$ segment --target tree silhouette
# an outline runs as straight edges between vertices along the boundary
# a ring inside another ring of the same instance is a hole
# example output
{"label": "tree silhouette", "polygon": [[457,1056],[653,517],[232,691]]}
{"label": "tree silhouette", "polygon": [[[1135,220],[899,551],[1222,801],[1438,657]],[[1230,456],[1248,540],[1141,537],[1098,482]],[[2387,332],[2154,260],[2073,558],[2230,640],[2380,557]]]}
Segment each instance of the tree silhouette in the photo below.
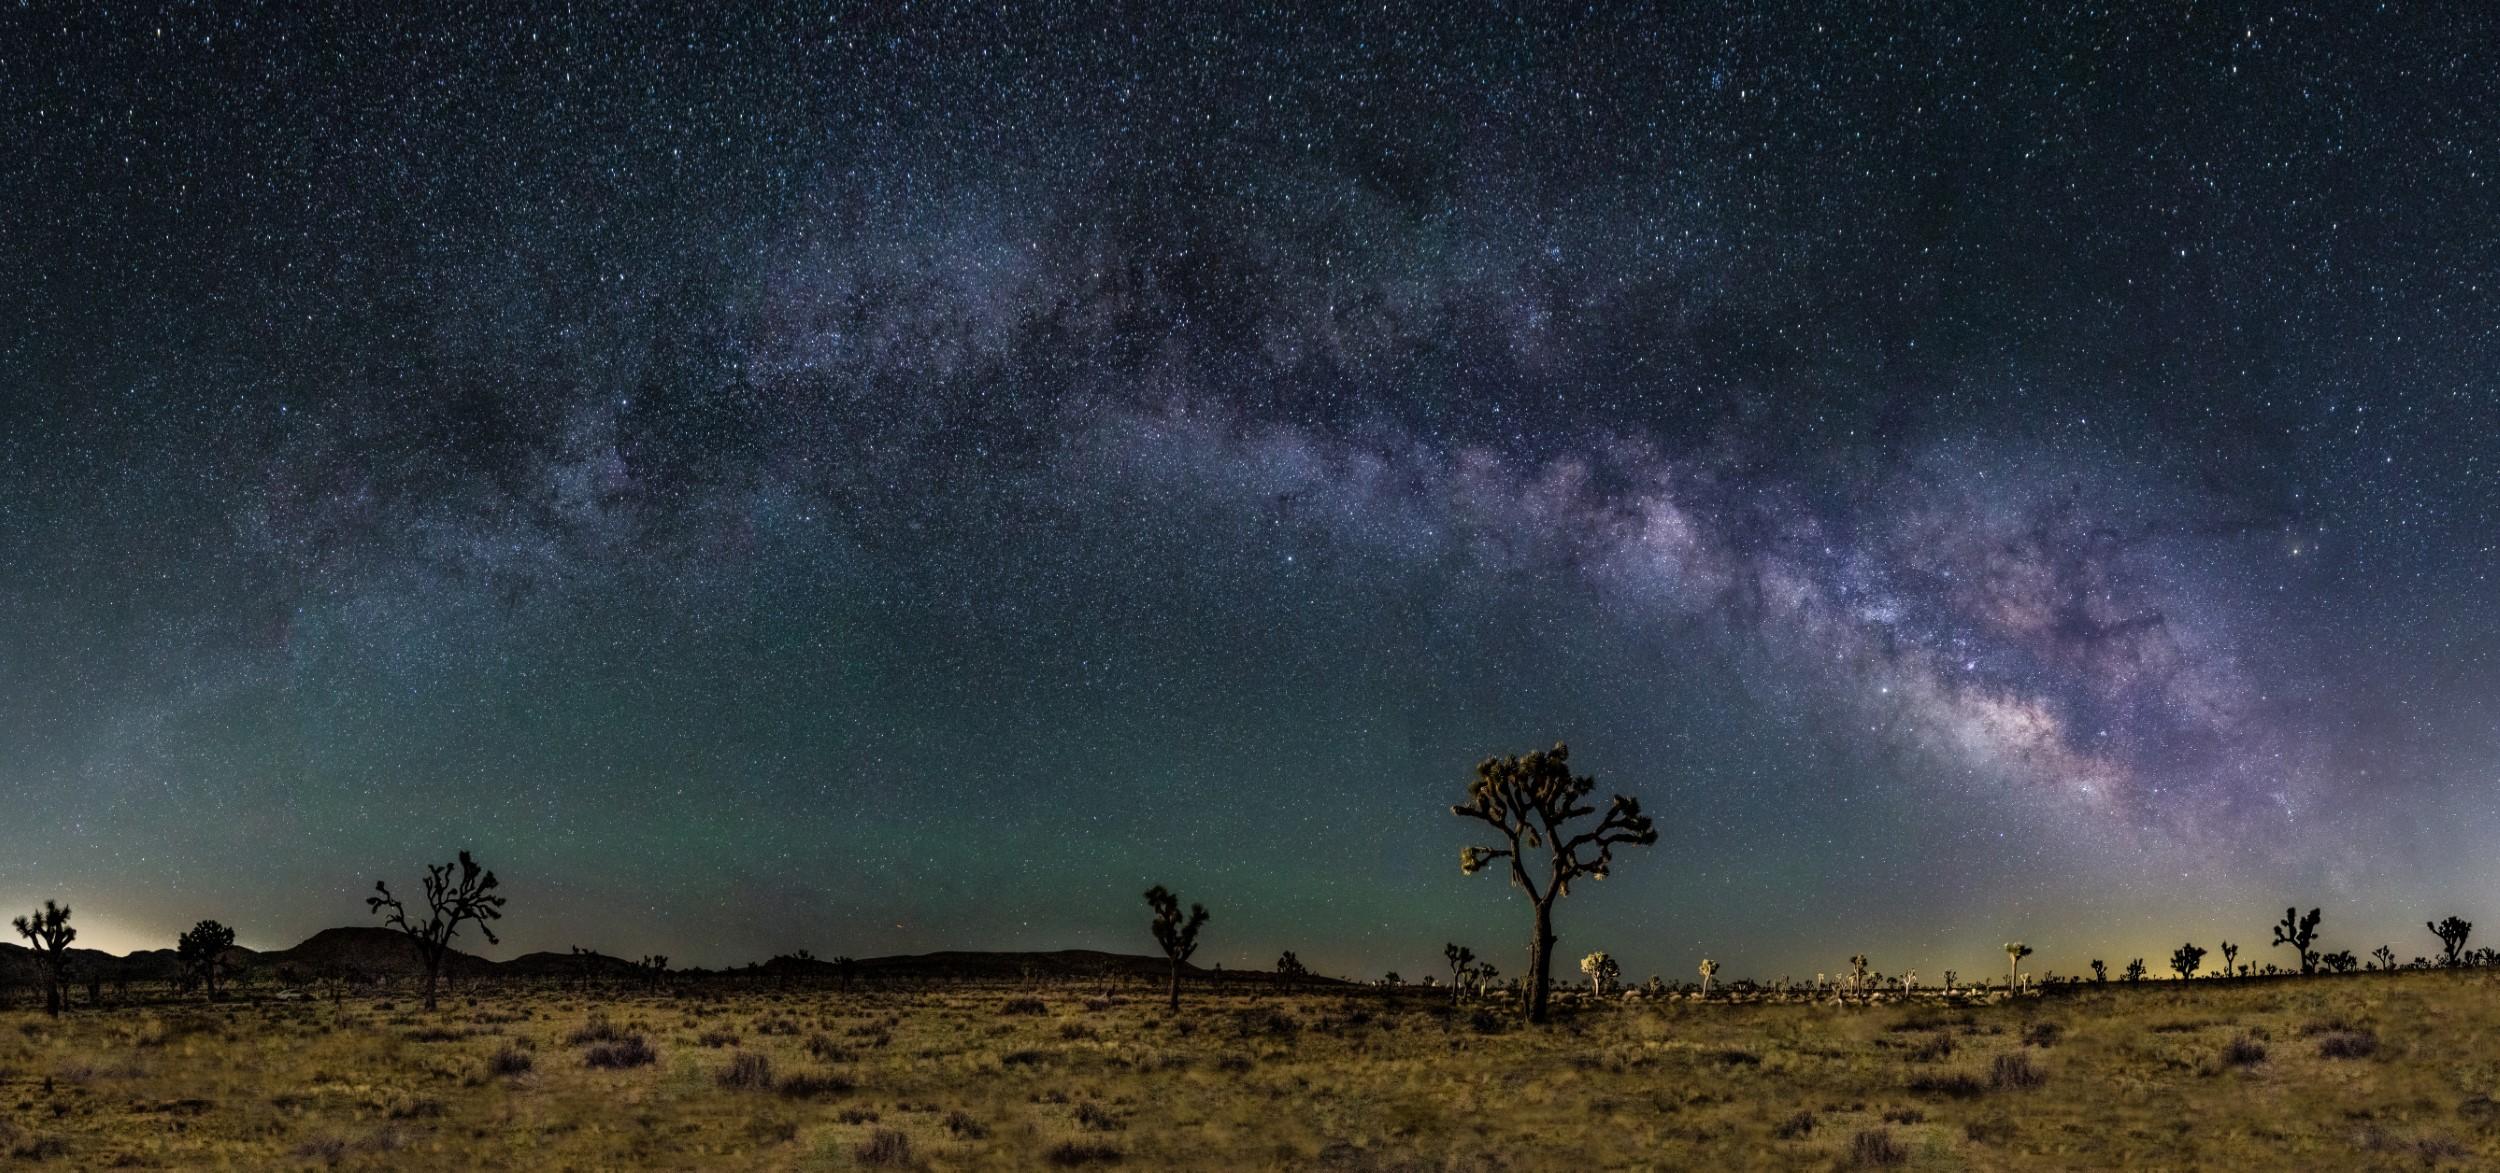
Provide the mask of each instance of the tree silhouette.
{"label": "tree silhouette", "polygon": [[2200,967],[2207,950],[2188,942],[2175,950],[2170,959],[2171,966],[2181,980],[2192,979]]}
{"label": "tree silhouette", "polygon": [[1619,964],[1603,950],[1592,953],[1583,958],[1580,964],[1581,972],[1590,978],[1593,996],[1601,997],[1620,974]]}
{"label": "tree silhouette", "polygon": [[414,942],[425,969],[424,1009],[436,1010],[440,975],[451,941],[463,921],[474,921],[489,943],[500,943],[488,921],[501,918],[505,898],[492,893],[499,883],[492,871],[482,871],[469,852],[462,850],[455,864],[429,865],[423,885],[427,914],[424,920],[415,920],[382,880],[376,883],[378,895],[366,898],[371,912],[384,915],[384,925],[400,929]]}
{"label": "tree silhouette", "polygon": [[2225,965],[2221,975],[2226,978],[2234,975],[2236,967],[2236,957],[2240,947],[2230,941],[2224,941],[2220,943],[2219,949],[2225,961]]}
{"label": "tree silhouette", "polygon": [[1289,989],[1299,987],[1310,972],[1293,951],[1283,951],[1276,963],[1276,972],[1280,980],[1279,984]]}
{"label": "tree silhouette", "polygon": [[1851,955],[1849,961],[1851,969],[1850,986],[1851,992],[1863,995],[1868,994],[1868,973],[1871,963],[1866,955],[1860,953]]}
{"label": "tree silhouette", "polygon": [[2460,964],[2465,951],[2465,943],[2472,930],[2472,924],[2458,917],[2451,916],[2435,924],[2426,922],[2426,926],[2441,942],[2443,953],[2442,964],[2453,968]]}
{"label": "tree silhouette", "polygon": [[2358,960],[2350,950],[2345,950],[2324,955],[2319,962],[2331,972],[2341,974],[2350,972],[2358,966]]}
{"label": "tree silhouette", "polygon": [[2106,983],[2107,979],[2106,964],[2102,959],[2095,959],[2090,962],[2090,967],[2094,973],[2096,982]]}
{"label": "tree silhouette", "polygon": [[1464,1001],[1468,979],[1477,973],[1474,967],[1475,957],[1470,948],[1449,942],[1445,947],[1445,960],[1453,975],[1453,985],[1458,991],[1455,1001]]}
{"label": "tree silhouette", "polygon": [[61,1013],[63,998],[62,982],[66,948],[77,935],[77,930],[69,924],[71,909],[47,898],[40,909],[30,915],[13,918],[15,931],[33,945],[42,963],[45,985],[47,1013],[56,1017]]}
{"label": "tree silhouette", "polygon": [[223,956],[235,943],[235,931],[212,919],[204,919],[178,938],[176,954],[178,964],[185,975],[201,982],[205,987],[207,999],[214,1001],[219,997],[218,983],[224,968]]}
{"label": "tree silhouette", "polygon": [[2122,975],[2125,981],[2132,983],[2141,981],[2146,972],[2146,967],[2142,958],[2131,959]]}
{"label": "tree silhouette", "polygon": [[[1461,871],[1472,876],[1489,863],[1507,859],[1512,883],[1529,897],[1534,909],[1526,1014],[1531,1022],[1547,1019],[1552,950],[1558,939],[1552,928],[1553,905],[1581,875],[1603,880],[1609,872],[1614,845],[1646,846],[1657,841],[1651,819],[1641,813],[1637,799],[1614,795],[1596,825],[1572,834],[1566,824],[1598,811],[1585,801],[1596,785],[1592,777],[1573,775],[1568,768],[1568,746],[1559,742],[1550,750],[1506,757],[1488,757],[1477,765],[1466,804],[1451,807],[1454,814],[1486,823],[1503,835],[1506,846],[1467,846],[1461,850]],[[1550,852],[1542,882],[1531,878],[1525,852],[1540,847]]]}
{"label": "tree silhouette", "polygon": [[642,972],[646,984],[652,989],[657,990],[663,983],[670,966],[670,958],[665,955],[647,955],[638,962],[638,967]]}
{"label": "tree silhouette", "polygon": [[1704,999],[1708,998],[1713,978],[1720,968],[1720,962],[1710,959],[1703,959],[1698,966],[1698,972],[1701,979],[1701,994]]}
{"label": "tree silhouette", "polygon": [[2372,956],[2375,960],[2377,969],[2392,972],[2396,967],[2395,954],[2390,946],[2382,945],[2373,951]]}
{"label": "tree silhouette", "polygon": [[2016,990],[2019,986],[2019,961],[2025,957],[2032,955],[2033,949],[2023,942],[2008,942],[2002,946],[2009,959],[2009,992]]}
{"label": "tree silhouette", "polygon": [[1188,917],[1184,922],[1177,897],[1159,884],[1144,893],[1144,899],[1154,911],[1155,918],[1150,927],[1157,941],[1169,960],[1168,1008],[1176,1014],[1179,1008],[1179,985],[1182,966],[1195,951],[1199,932],[1210,917],[1203,905],[1192,903]]}
{"label": "tree silhouette", "polygon": [[2320,909],[2314,908],[2304,917],[2298,915],[2296,907],[2288,908],[2282,922],[2274,927],[2274,946],[2292,946],[2300,956],[2300,972],[2304,975],[2314,974],[2320,959],[2318,953],[2311,948],[2322,917]]}

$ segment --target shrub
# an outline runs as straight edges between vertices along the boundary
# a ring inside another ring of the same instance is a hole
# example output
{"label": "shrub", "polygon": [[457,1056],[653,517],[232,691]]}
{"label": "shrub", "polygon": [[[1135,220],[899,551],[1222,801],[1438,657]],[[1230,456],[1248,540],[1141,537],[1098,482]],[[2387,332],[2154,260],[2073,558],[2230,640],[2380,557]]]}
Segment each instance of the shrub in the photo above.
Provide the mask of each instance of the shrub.
{"label": "shrub", "polygon": [[2025,1028],[2021,1041],[2027,1046],[2042,1048],[2054,1046],[2062,1037],[2062,1027],[2056,1022],[2036,1022]]}
{"label": "shrub", "polygon": [[640,1035],[628,1035],[614,1041],[600,1043],[590,1048],[585,1054],[585,1066],[602,1069],[623,1069],[649,1065],[656,1061],[656,1054]]}
{"label": "shrub", "polygon": [[1774,1127],[1773,1134],[1777,1140],[1794,1140],[1810,1135],[1818,1122],[1811,1111],[1801,1110]]}
{"label": "shrub", "polygon": [[1074,1112],[1075,1121],[1081,1127],[1094,1131],[1118,1131],[1124,1127],[1123,1121],[1109,1111],[1089,1101],[1077,1105]]}
{"label": "shrub", "polygon": [[2248,1067],[2266,1060],[2268,1052],[2263,1043],[2247,1035],[2241,1035],[2225,1046],[2222,1056],[2224,1064],[2235,1067]]}
{"label": "shrub", "polygon": [[1909,1052],[1909,1059],[1918,1062],[1934,1062],[1951,1056],[1955,1052],[1956,1044],[1951,1034],[1939,1032]]}
{"label": "shrub", "polygon": [[774,1087],[772,1066],[768,1056],[758,1053],[740,1051],[733,1054],[729,1064],[716,1074],[716,1083],[723,1088],[742,1090],[764,1090]]}
{"label": "shrub", "polygon": [[2046,1072],[2035,1064],[2022,1051],[1997,1055],[1990,1066],[1990,1084],[1999,1089],[2035,1089],[2046,1082]]}
{"label": "shrub", "polygon": [[808,1054],[822,1062],[831,1063],[849,1062],[855,1058],[854,1053],[820,1032],[808,1038],[803,1048]]}
{"label": "shrub", "polygon": [[2378,1053],[2379,1041],[2374,1032],[2367,1030],[2348,1030],[2327,1034],[2319,1040],[2318,1053],[2322,1058],[2339,1059],[2366,1059]]}
{"label": "shrub", "polygon": [[1047,1006],[1042,1000],[1032,997],[1019,997],[1007,1000],[1001,1007],[999,1013],[1003,1015],[1042,1015],[1047,1013]]}
{"label": "shrub", "polygon": [[[777,1088],[781,1095],[795,1099],[805,1099],[822,1095],[847,1093],[855,1089],[857,1083],[848,1077],[834,1073],[796,1073],[784,1078]],[[865,1120],[873,1122],[876,1118],[874,1113],[868,1113]],[[845,1121],[856,1124],[861,1121]]]}
{"label": "shrub", "polygon": [[698,1036],[698,1045],[708,1048],[736,1047],[741,1041],[740,1036],[733,1032],[715,1029],[705,1032]]}
{"label": "shrub", "polygon": [[534,1058],[529,1052],[507,1044],[496,1052],[488,1061],[488,1069],[491,1075],[509,1077],[527,1073],[534,1068]]}
{"label": "shrub", "polygon": [[950,1134],[958,1139],[971,1140],[985,1139],[989,1134],[988,1127],[964,1111],[957,1110],[949,1113],[943,1120],[943,1124]]}
{"label": "shrub", "polygon": [[1064,1140],[1045,1150],[1044,1157],[1048,1163],[1057,1166],[1077,1166],[1095,1163],[1118,1163],[1123,1155],[1119,1149],[1104,1142],[1094,1141]]}
{"label": "shrub", "polygon": [[1860,1130],[1853,1136],[1847,1158],[1850,1165],[1857,1167],[1877,1167],[1898,1165],[1906,1162],[1909,1154],[1906,1148],[1893,1138],[1889,1130],[1882,1128]]}
{"label": "shrub", "polygon": [[1987,1089],[1976,1077],[1966,1073],[1956,1073],[1915,1077],[1907,1083],[1907,1090],[1914,1093],[1946,1096],[1950,1098],[1964,1099],[1977,1097]]}
{"label": "shrub", "polygon": [[875,1166],[901,1166],[912,1162],[912,1148],[908,1135],[892,1128],[879,1128],[854,1148],[854,1156],[860,1164]]}
{"label": "shrub", "polygon": [[603,1015],[593,1014],[582,1027],[569,1036],[568,1043],[575,1046],[580,1046],[598,1043],[618,1041],[628,1036]]}

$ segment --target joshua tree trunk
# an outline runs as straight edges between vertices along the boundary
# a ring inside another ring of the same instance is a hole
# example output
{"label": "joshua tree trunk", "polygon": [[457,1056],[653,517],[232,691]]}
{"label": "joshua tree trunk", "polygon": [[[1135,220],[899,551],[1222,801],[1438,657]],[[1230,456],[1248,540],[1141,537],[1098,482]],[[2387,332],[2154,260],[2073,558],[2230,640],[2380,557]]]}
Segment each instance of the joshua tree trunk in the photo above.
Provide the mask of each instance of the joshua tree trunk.
{"label": "joshua tree trunk", "polygon": [[45,965],[46,1010],[48,1015],[56,1018],[61,1014],[63,1007],[62,982],[59,963],[56,955],[47,959]]}
{"label": "joshua tree trunk", "polygon": [[1180,961],[1176,958],[1171,961],[1169,974],[1168,995],[1168,1011],[1177,1015],[1179,1004]]}
{"label": "joshua tree trunk", "polygon": [[2009,993],[2019,991],[2019,957],[2009,954]]}
{"label": "joshua tree trunk", "polygon": [[1540,902],[1535,905],[1534,934],[1532,941],[1527,1016],[1531,1022],[1544,1023],[1548,1017],[1550,970],[1553,946],[1558,941],[1551,929],[1550,902]]}
{"label": "joshua tree trunk", "polygon": [[437,992],[440,972],[443,964],[443,954],[440,949],[430,948],[424,952],[425,970],[425,981],[423,999],[423,1008],[431,1013],[437,1009]]}

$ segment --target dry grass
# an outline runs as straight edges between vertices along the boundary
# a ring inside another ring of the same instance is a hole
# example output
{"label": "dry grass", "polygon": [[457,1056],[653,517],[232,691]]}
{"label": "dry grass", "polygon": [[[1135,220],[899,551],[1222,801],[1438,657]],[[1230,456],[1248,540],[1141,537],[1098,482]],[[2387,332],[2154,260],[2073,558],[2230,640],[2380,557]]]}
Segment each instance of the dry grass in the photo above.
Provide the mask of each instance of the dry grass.
{"label": "dry grass", "polygon": [[1615,1167],[2169,1168],[2490,1167],[2500,1163],[2500,1061],[2483,1042],[2500,1030],[2500,975],[2471,971],[2080,989],[2003,1005],[1658,1004],[1568,1008],[1543,1030],[1429,996],[1195,994],[1176,1019],[1149,996],[1103,998],[1090,988],[838,992],[696,988],[679,995],[482,989],[433,1016],[363,999],[81,1008],[55,1024],[21,1004],[0,1014],[0,1158],[61,1168],[1036,1168],[1513,1169]]}

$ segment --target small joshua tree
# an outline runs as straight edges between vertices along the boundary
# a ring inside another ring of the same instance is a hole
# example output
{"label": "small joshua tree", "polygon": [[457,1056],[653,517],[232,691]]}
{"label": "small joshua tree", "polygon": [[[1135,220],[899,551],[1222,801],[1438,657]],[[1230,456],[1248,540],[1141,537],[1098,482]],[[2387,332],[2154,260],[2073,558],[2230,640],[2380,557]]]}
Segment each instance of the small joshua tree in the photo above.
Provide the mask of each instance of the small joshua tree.
{"label": "small joshua tree", "polygon": [[2438,923],[2426,922],[2426,927],[2440,940],[2442,947],[2442,964],[2449,967],[2455,967],[2461,964],[2465,951],[2465,943],[2472,929],[2472,924],[2458,917],[2451,916]]}
{"label": "small joshua tree", "polygon": [[2391,947],[2383,945],[2373,951],[2371,955],[2374,962],[2371,968],[2386,972],[2392,972],[2396,967],[2395,955]]}
{"label": "small joshua tree", "polygon": [[1619,964],[1603,950],[1592,953],[1583,958],[1580,964],[1581,972],[1590,978],[1593,996],[1602,997],[1620,973]]}
{"label": "small joshua tree", "polygon": [[2105,962],[2100,959],[2094,959],[2089,963],[2094,975],[2094,980],[2099,983],[2107,983],[2107,970]]}
{"label": "small joshua tree", "polygon": [[1849,960],[1851,968],[1850,987],[1852,993],[1866,993],[1868,971],[1871,963],[1863,953],[1853,955]]}
{"label": "small joshua tree", "polygon": [[2142,958],[2131,959],[2124,970],[2123,975],[2124,980],[2130,983],[2140,982],[2147,971]]}
{"label": "small joshua tree", "polygon": [[[1526,1015],[1534,1023],[1546,1020],[1552,949],[1558,940],[1552,929],[1552,907],[1578,877],[1607,878],[1616,845],[1646,846],[1657,841],[1650,817],[1642,814],[1637,800],[1615,794],[1596,825],[1572,834],[1566,824],[1598,811],[1586,800],[1596,785],[1593,778],[1570,773],[1567,746],[1558,742],[1552,750],[1482,760],[1469,786],[1468,803],[1451,807],[1454,814],[1484,822],[1503,835],[1503,846],[1461,848],[1461,871],[1472,876],[1489,863],[1507,860],[1512,884],[1528,896],[1534,908]],[[1542,878],[1532,878],[1525,853],[1539,847],[1550,852]]]}
{"label": "small joshua tree", "polygon": [[1276,971],[1280,985],[1288,989],[1297,988],[1308,975],[1309,971],[1292,950],[1282,952],[1276,963]]}
{"label": "small joshua tree", "polygon": [[1470,948],[1449,942],[1445,947],[1445,960],[1452,973],[1452,985],[1457,991],[1456,1000],[1463,1001],[1470,978],[1479,976],[1479,971],[1474,968],[1475,958]]}
{"label": "small joshua tree", "polygon": [[2200,967],[2207,950],[2188,942],[2172,953],[2170,964],[2180,980],[2192,979]]}
{"label": "small joshua tree", "polygon": [[2358,960],[2350,950],[2345,950],[2323,955],[2320,959],[2320,964],[2333,973],[2341,974],[2353,971],[2359,964]]}
{"label": "small joshua tree", "polygon": [[35,913],[13,919],[14,929],[33,946],[41,959],[45,985],[47,1014],[57,1017],[62,1011],[65,952],[70,942],[76,938],[77,930],[69,924],[71,909],[47,899]]}
{"label": "small joshua tree", "polygon": [[2219,948],[2225,962],[2220,976],[2229,977],[2235,972],[2236,964],[2236,957],[2240,947],[2230,941],[2222,941]]}
{"label": "small joshua tree", "polygon": [[1720,962],[1710,959],[1704,959],[1699,963],[1698,970],[1701,980],[1701,994],[1703,998],[1708,999],[1713,978],[1720,968]]}
{"label": "small joshua tree", "polygon": [[1182,918],[1178,897],[1158,884],[1146,892],[1144,898],[1154,912],[1155,918],[1150,927],[1157,941],[1169,960],[1168,1007],[1173,1014],[1179,1010],[1179,986],[1182,967],[1195,952],[1199,932],[1210,917],[1203,905],[1192,904],[1187,919]]}
{"label": "small joshua tree", "polygon": [[2008,942],[2002,946],[2009,959],[2009,991],[2018,990],[2020,986],[2019,963],[2021,959],[2031,955],[2035,951],[2023,942]]}
{"label": "small joshua tree", "polygon": [[381,880],[376,882],[377,895],[366,899],[371,911],[384,915],[384,925],[400,929],[414,942],[425,970],[423,1004],[426,1011],[435,1011],[441,971],[452,939],[463,921],[474,922],[490,944],[500,942],[488,921],[501,918],[505,898],[492,892],[499,884],[492,871],[483,871],[468,851],[462,850],[455,864],[429,865],[423,887],[427,916],[417,921]]}
{"label": "small joshua tree", "polygon": [[179,967],[187,979],[196,979],[204,985],[207,999],[214,1001],[219,997],[219,981],[224,969],[224,955],[235,943],[235,931],[214,920],[202,920],[178,938],[176,954]]}
{"label": "small joshua tree", "polygon": [[2308,975],[2315,973],[2320,957],[2312,947],[2321,918],[2321,910],[2313,907],[2305,917],[2298,915],[2296,907],[2287,908],[2283,921],[2273,928],[2273,945],[2293,947],[2299,955],[2301,974]]}
{"label": "small joshua tree", "polygon": [[647,986],[655,990],[664,984],[672,960],[666,955],[646,955],[636,964]]}

